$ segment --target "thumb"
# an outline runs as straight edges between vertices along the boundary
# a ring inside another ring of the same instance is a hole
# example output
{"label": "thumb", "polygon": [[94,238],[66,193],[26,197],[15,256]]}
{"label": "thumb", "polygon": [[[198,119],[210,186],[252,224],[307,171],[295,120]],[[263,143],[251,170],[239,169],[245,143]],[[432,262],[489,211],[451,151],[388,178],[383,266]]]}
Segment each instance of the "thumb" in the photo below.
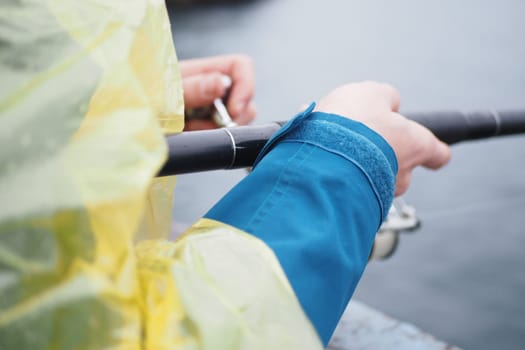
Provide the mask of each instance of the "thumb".
{"label": "thumb", "polygon": [[422,165],[430,169],[436,169],[440,168],[449,162],[451,157],[451,152],[449,146],[444,143],[440,141],[438,141],[433,144],[431,151],[429,152],[429,156]]}
{"label": "thumb", "polygon": [[429,130],[416,122],[411,121],[411,124],[414,128],[414,130],[419,130],[418,135],[418,139],[420,140],[424,157],[420,162],[421,165],[427,168],[435,170],[441,168],[449,162],[451,157],[451,151],[449,146],[440,140]]}
{"label": "thumb", "polygon": [[183,85],[185,108],[196,108],[208,106],[212,104],[214,99],[222,97],[225,93],[227,88],[222,74],[218,73],[206,73],[189,76],[183,79]]}

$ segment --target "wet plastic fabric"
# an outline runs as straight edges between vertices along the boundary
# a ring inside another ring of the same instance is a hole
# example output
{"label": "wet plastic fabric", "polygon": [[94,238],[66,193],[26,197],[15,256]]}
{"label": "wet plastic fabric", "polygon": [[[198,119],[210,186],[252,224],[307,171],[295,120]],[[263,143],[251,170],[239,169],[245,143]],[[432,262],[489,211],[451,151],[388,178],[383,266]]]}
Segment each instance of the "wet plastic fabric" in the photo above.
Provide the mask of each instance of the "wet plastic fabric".
{"label": "wet plastic fabric", "polygon": [[[244,349],[264,350],[269,349],[323,349],[318,336],[303,312],[287,279],[272,251],[260,240],[235,228],[213,220],[202,219],[174,243],[155,241],[142,242],[137,249],[144,290],[147,296],[145,307],[149,315],[146,321],[147,349],[173,348],[168,344],[176,344],[178,349],[198,349],[221,350]],[[167,313],[166,308],[182,311],[178,313]],[[167,299],[166,290],[174,291]]]}
{"label": "wet plastic fabric", "polygon": [[[53,1],[2,2],[0,10],[0,75],[2,79],[0,93],[0,168],[0,349],[139,349],[142,342],[143,312],[138,306],[142,297],[132,242],[142,219],[151,180],[167,155],[162,131],[179,131],[184,123],[180,83],[167,15],[162,1]],[[156,193],[167,187],[170,180],[152,184]],[[150,234],[161,235],[167,232],[145,230]],[[152,196],[149,202],[158,203]]]}
{"label": "wet plastic fabric", "polygon": [[[170,243],[162,240],[169,232],[173,178],[152,180],[167,155],[163,133],[181,131],[183,123],[182,90],[164,0],[137,0],[29,1],[4,1],[0,6],[0,235],[0,349],[187,349],[284,348],[312,348],[317,345],[315,336],[269,249],[261,243],[232,230],[214,235],[218,228],[213,225],[201,225],[180,242]],[[133,242],[146,238],[156,238],[143,243],[136,250]],[[279,309],[265,308],[271,300]],[[241,279],[251,276],[249,286]]]}

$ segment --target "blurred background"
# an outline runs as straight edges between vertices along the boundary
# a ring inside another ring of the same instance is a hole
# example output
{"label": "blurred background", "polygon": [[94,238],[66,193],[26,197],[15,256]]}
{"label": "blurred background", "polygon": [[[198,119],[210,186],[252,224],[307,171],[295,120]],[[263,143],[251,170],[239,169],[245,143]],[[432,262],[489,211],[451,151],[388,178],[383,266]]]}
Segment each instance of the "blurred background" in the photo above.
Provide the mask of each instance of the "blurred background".
{"label": "blurred background", "polygon": [[[256,61],[258,123],[287,119],[293,116],[301,105],[318,99],[331,89],[345,82],[375,80],[392,83],[402,93],[402,111],[501,109],[525,108],[525,2],[521,0],[396,0],[341,1],[329,0],[253,0],[224,3],[216,1],[184,6],[168,3],[177,54],[181,59],[231,53],[246,53]],[[452,162],[440,172],[417,170],[405,200],[415,207],[424,225],[418,232],[404,235],[394,256],[385,261],[370,263],[354,297],[392,316],[414,324],[441,339],[467,349],[524,349],[525,342],[525,136],[497,139],[454,145]],[[242,171],[220,171],[179,177],[174,212],[177,222],[190,223],[205,213],[222,195],[246,174]]]}

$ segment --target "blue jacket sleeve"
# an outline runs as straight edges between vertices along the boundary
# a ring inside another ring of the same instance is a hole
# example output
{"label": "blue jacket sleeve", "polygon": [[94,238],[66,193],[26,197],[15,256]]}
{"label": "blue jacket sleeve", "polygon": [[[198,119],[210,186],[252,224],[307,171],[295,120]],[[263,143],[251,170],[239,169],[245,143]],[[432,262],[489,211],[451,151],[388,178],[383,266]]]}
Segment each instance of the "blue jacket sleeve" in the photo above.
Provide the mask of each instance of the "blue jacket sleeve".
{"label": "blue jacket sleeve", "polygon": [[397,164],[394,152],[382,137],[362,124],[339,116],[312,111],[313,105],[282,128],[267,144],[261,153],[252,172],[234,188],[207,213],[206,217],[234,226],[262,239],[276,254],[304,310],[326,346],[365,268],[375,235],[392,202]]}

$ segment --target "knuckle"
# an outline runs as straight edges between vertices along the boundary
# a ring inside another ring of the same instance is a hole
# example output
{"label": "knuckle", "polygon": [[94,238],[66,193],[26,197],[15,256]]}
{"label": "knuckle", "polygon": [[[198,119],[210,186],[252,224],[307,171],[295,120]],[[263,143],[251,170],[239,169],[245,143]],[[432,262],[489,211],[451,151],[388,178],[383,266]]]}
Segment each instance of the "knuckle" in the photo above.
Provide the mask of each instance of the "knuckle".
{"label": "knuckle", "polygon": [[239,64],[251,67],[253,67],[254,63],[252,57],[246,54],[241,54],[243,53],[234,55],[234,61],[235,61]]}
{"label": "knuckle", "polygon": [[390,94],[395,97],[399,99],[400,95],[399,90],[395,87],[392,85],[387,83],[383,83],[383,88]]}
{"label": "knuckle", "polygon": [[217,72],[212,72],[214,73],[209,73],[209,75],[200,81],[201,88],[200,89],[203,95],[208,96],[221,96],[224,91],[224,86],[222,82],[222,75]]}
{"label": "knuckle", "polygon": [[377,89],[382,93],[389,96],[393,99],[399,101],[400,97],[400,94],[397,88],[392,85],[388,83],[378,83]]}
{"label": "knuckle", "polygon": [[364,81],[360,83],[359,84],[363,87],[369,89],[375,92],[380,94],[384,94],[395,97],[395,98],[399,98],[400,95],[398,89],[396,88],[392,85],[388,83],[386,83],[375,81]]}
{"label": "knuckle", "polygon": [[379,88],[381,84],[376,81],[368,80],[366,80],[359,83],[357,83],[363,87],[371,89],[377,89]]}

